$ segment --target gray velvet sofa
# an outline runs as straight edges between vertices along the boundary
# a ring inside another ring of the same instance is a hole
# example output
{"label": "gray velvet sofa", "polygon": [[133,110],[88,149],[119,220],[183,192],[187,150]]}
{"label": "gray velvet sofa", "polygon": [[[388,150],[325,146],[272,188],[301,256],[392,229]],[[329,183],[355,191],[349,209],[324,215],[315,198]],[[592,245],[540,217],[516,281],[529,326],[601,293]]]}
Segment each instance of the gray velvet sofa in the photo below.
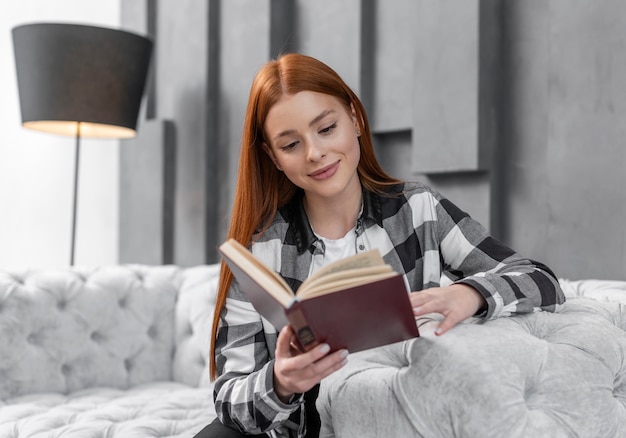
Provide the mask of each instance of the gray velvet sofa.
{"label": "gray velvet sofa", "polygon": [[215,417],[206,361],[209,350],[209,335],[219,266],[202,266],[185,269],[172,266],[149,267],[134,265],[96,268],[0,271],[0,437],[82,438],[113,437],[191,437]]}
{"label": "gray velvet sofa", "polygon": [[471,321],[460,325],[441,337],[434,337],[434,321],[421,327],[423,338],[351,355],[348,365],[322,383],[318,405],[322,419],[324,437],[461,437],[596,438],[626,437],[626,282],[560,280],[568,299],[560,313],[537,313],[500,319],[481,324]]}
{"label": "gray velvet sofa", "polygon": [[[0,271],[0,438],[191,437],[215,417],[206,359],[209,355],[209,335],[219,267],[215,265],[190,268],[130,265],[93,268]],[[540,313],[497,320],[481,324],[470,320],[440,338],[433,335],[434,321],[421,326],[422,338],[350,355],[347,366],[322,382],[318,404],[325,437],[626,437],[626,282],[561,280],[568,300],[560,314]]]}

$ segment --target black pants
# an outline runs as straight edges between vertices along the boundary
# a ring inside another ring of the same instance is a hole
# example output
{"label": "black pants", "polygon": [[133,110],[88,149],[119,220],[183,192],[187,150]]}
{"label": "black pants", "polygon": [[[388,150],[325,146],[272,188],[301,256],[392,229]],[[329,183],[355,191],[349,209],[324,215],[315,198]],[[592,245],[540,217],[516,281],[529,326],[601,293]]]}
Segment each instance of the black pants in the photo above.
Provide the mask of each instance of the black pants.
{"label": "black pants", "polygon": [[[241,438],[248,437],[251,435],[245,435],[235,430],[223,425],[217,418],[207,426],[194,436],[194,438]],[[268,437],[268,435],[264,434],[262,435],[256,435],[262,437]]]}
{"label": "black pants", "polygon": [[[315,401],[317,397],[319,389],[319,385],[304,394],[307,423],[307,432],[306,437],[315,438],[319,436],[320,430],[320,419],[316,409],[315,408]],[[194,438],[240,438],[249,437],[249,436],[223,425],[217,418],[211,423],[194,436]],[[255,435],[261,437],[269,437],[265,434],[260,435]]]}

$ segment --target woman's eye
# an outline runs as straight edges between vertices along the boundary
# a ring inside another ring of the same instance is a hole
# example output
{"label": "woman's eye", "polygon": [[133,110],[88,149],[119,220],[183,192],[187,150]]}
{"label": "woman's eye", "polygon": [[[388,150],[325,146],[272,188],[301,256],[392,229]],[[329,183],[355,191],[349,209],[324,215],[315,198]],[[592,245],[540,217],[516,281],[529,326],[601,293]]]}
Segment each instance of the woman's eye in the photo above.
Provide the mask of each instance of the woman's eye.
{"label": "woman's eye", "polygon": [[288,151],[294,149],[297,144],[297,142],[293,142],[286,145],[280,147],[281,150],[284,151]]}
{"label": "woman's eye", "polygon": [[330,133],[335,127],[336,129],[336,123],[333,123],[333,124],[320,130],[320,134],[325,134]]}

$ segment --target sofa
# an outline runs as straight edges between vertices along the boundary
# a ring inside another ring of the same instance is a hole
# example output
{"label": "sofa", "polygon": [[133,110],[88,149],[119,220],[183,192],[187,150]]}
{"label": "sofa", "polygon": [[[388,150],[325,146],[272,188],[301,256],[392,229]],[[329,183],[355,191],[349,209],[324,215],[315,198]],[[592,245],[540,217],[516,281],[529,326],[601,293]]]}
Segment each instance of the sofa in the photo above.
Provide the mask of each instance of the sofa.
{"label": "sofa", "polygon": [[348,364],[322,382],[317,404],[322,419],[323,437],[393,437],[520,438],[617,438],[626,436],[626,282],[593,280],[571,281],[559,280],[568,299],[558,313],[541,312],[488,321],[469,320],[440,337],[434,336],[437,318],[424,319],[421,324],[421,338],[351,355]]}
{"label": "sofa", "polygon": [[[219,265],[190,267],[127,265],[95,268],[68,268],[0,271],[0,438],[191,437],[215,417],[207,363],[211,325]],[[348,365],[322,381],[317,407],[322,419],[322,437],[626,437],[626,282],[594,280],[572,281],[560,280],[568,299],[560,313],[537,313],[490,321],[469,320],[440,337],[432,335],[438,315],[420,321],[421,338],[349,355]]]}
{"label": "sofa", "polygon": [[191,437],[215,417],[210,379],[206,362],[209,352],[210,329],[219,267],[215,265],[192,267],[128,265],[94,268],[41,269],[0,271],[0,437],[75,438],[124,437]]}

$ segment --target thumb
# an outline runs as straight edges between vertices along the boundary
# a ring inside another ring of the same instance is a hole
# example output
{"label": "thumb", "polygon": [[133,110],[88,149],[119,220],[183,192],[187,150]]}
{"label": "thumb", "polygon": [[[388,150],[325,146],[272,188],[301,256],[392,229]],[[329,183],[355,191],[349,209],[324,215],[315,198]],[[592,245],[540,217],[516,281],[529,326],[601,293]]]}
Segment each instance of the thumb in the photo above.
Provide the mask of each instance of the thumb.
{"label": "thumb", "polygon": [[277,340],[276,349],[276,357],[282,357],[287,358],[292,356],[291,351],[290,342],[293,335],[293,331],[289,325],[283,327],[279,333]]}

